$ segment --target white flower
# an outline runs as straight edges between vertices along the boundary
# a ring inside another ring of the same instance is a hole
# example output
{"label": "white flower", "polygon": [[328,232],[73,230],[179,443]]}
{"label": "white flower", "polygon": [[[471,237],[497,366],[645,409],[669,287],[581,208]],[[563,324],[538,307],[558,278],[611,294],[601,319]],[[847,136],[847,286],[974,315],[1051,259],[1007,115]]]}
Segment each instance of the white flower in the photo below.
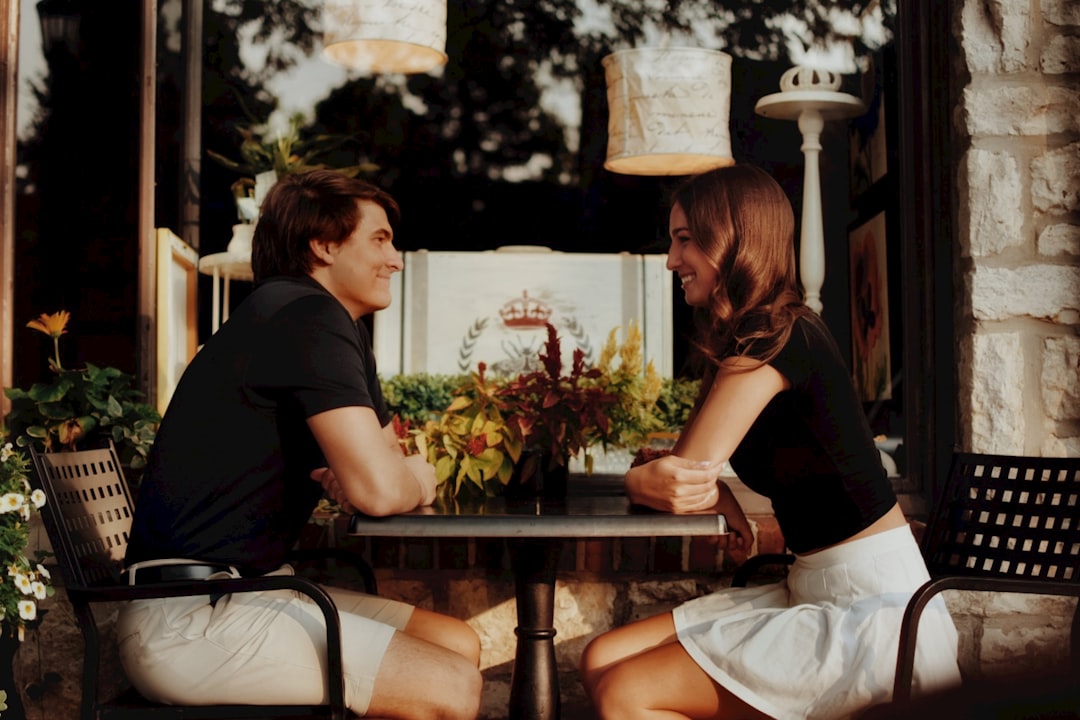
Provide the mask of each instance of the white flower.
{"label": "white flower", "polygon": [[47,579],[51,579],[51,573],[40,563],[36,565],[36,569],[39,575]]}
{"label": "white flower", "polygon": [[20,590],[24,594],[28,595],[32,593],[32,581],[25,574],[17,573],[14,577],[14,583]]}
{"label": "white flower", "polygon": [[0,513],[16,512],[20,510],[26,500],[22,494],[14,493],[6,493],[0,497]]}
{"label": "white flower", "polygon": [[0,462],[4,462],[8,460],[14,453],[13,445],[9,442],[4,445],[2,449],[0,449]]}
{"label": "white flower", "polygon": [[24,521],[29,521],[31,514],[31,506],[28,504],[24,504],[19,511]]}
{"label": "white flower", "polygon": [[39,581],[33,581],[32,584],[32,591],[35,598],[40,599],[45,599],[47,595],[47,590],[45,584]]}
{"label": "white flower", "polygon": [[36,617],[36,605],[33,600],[23,600],[18,602],[18,607],[20,616],[23,620],[30,621],[34,620]]}
{"label": "white flower", "polygon": [[36,509],[43,507],[46,502],[46,497],[44,492],[40,489],[34,489],[31,494],[30,499]]}

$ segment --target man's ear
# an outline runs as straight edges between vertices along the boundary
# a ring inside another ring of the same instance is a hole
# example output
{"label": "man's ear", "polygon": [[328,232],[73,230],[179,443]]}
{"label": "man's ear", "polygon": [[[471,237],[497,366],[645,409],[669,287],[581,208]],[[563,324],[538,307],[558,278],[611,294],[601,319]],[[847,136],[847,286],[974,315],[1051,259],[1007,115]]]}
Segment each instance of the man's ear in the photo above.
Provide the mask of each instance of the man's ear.
{"label": "man's ear", "polygon": [[329,265],[333,263],[334,253],[332,252],[334,244],[322,240],[318,238],[312,238],[309,242],[309,247],[313,258],[322,264]]}

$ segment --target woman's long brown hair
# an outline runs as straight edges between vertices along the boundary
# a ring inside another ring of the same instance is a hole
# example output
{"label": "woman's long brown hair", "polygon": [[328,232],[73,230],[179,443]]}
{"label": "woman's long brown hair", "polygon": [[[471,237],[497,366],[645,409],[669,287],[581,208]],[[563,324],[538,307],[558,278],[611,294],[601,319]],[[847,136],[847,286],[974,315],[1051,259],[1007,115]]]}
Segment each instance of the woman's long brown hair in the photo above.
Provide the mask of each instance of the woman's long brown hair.
{"label": "woman's long brown hair", "polygon": [[787,342],[796,318],[813,313],[803,302],[796,282],[794,248],[794,213],[785,192],[769,174],[754,166],[741,164],[712,170],[690,178],[675,191],[673,201],[680,206],[686,215],[691,238],[718,271],[716,286],[711,291],[707,309],[697,317],[698,325],[695,345],[705,362],[704,377],[711,378],[720,362],[730,356],[745,356],[766,364],[775,357]]}

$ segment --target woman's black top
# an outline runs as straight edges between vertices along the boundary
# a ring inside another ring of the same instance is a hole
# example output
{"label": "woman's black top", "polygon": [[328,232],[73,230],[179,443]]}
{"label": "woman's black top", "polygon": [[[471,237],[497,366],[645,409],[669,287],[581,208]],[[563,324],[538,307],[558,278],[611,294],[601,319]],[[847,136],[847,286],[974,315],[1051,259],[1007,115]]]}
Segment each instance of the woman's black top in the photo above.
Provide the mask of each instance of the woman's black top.
{"label": "woman's black top", "polygon": [[769,498],[787,545],[792,552],[801,553],[838,543],[871,525],[895,504],[896,498],[885,471],[848,368],[826,326],[816,315],[797,319],[787,344],[770,364],[790,381],[792,388],[775,396],[752,426],[730,459],[733,470],[748,487]]}

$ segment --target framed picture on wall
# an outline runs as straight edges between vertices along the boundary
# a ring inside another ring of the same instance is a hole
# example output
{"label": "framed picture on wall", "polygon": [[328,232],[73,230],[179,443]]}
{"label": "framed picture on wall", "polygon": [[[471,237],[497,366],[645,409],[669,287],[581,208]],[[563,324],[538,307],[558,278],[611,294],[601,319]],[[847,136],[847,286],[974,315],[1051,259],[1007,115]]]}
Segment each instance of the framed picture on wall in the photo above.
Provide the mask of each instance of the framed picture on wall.
{"label": "framed picture on wall", "polygon": [[158,410],[163,413],[184,370],[197,351],[197,279],[198,253],[170,229],[160,228],[156,230],[157,248],[157,300],[156,323],[157,370],[156,377],[156,402]]}
{"label": "framed picture on wall", "polygon": [[850,282],[850,296],[852,327],[852,368],[857,389],[863,402],[892,399],[890,340],[886,212],[881,211],[851,230],[849,236]]}

